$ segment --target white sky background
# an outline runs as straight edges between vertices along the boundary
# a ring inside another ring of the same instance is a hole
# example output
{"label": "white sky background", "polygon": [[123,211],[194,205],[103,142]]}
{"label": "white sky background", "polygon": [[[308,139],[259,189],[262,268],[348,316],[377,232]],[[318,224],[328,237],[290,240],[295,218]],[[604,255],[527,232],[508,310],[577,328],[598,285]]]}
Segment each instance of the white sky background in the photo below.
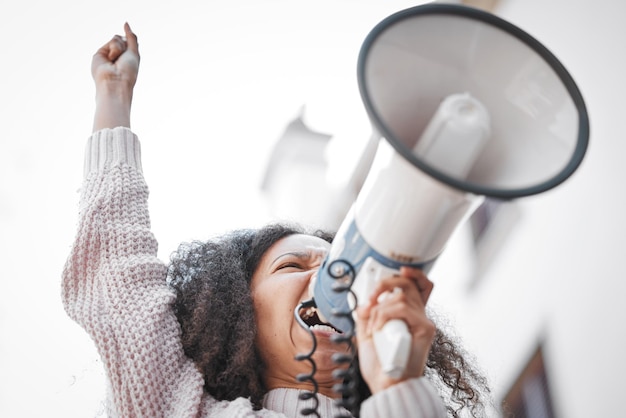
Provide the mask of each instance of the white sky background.
{"label": "white sky background", "polygon": [[380,0],[244,1],[229,0],[160,2],[152,1],[1,1],[0,6],[0,34],[3,55],[0,85],[0,243],[2,287],[0,291],[0,417],[87,417],[100,415],[104,388],[101,366],[90,338],[64,314],[60,300],[60,275],[75,232],[84,143],[91,131],[95,94],[90,73],[91,55],[129,22],[138,35],[142,60],[133,108],[132,125],[142,142],[144,172],[151,190],[150,200],[153,229],[160,242],[160,257],[165,260],[181,241],[201,238],[236,227],[253,226],[267,219],[258,190],[268,153],[287,122],[307,103],[313,115],[328,116],[324,123],[331,129],[343,118],[358,118],[361,111],[356,81],[356,61],[361,42],[372,27],[384,17],[417,2]]}

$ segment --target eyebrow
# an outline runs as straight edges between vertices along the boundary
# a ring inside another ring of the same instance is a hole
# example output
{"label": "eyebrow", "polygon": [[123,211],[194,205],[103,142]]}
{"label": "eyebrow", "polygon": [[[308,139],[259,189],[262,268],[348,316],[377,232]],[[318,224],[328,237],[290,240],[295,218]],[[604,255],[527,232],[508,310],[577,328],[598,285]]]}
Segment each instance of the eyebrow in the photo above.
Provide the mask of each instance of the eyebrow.
{"label": "eyebrow", "polygon": [[301,251],[295,251],[293,252],[289,252],[282,254],[275,258],[271,264],[272,265],[273,265],[279,260],[284,257],[291,256],[293,256],[301,260],[305,260],[311,258],[313,254],[309,252]]}
{"label": "eyebrow", "polygon": [[280,255],[274,259],[270,265],[270,268],[273,269],[276,265],[278,261],[282,258],[291,256],[296,258],[302,261],[307,261],[318,258],[318,257],[322,259],[326,257],[328,253],[328,251],[323,250],[315,248],[317,249],[312,249],[304,251],[291,251]]}

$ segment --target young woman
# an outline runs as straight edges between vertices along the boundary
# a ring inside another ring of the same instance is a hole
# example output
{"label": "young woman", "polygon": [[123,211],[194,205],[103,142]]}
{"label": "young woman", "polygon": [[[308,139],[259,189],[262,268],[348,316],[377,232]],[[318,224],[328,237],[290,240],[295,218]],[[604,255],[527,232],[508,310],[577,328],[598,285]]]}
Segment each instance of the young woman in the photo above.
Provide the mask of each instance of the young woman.
{"label": "young woman", "polygon": [[[130,126],[131,101],[139,66],[138,39],[126,23],[124,37],[116,36],[99,49],[92,59],[92,73],[96,87],[96,107],[93,133],[87,143],[78,232],[63,273],[63,301],[69,316],[82,325],[95,342],[104,363],[109,384],[107,411],[110,417],[296,417],[319,402],[315,410],[322,418],[350,412],[336,405],[333,384],[342,383],[332,372],[338,367],[331,358],[334,353],[345,353],[347,346],[330,341],[336,331],[323,324],[310,324],[318,344],[315,356],[318,393],[314,399],[305,395],[314,388],[309,380],[296,380],[298,374],[311,372],[309,363],[294,359],[297,355],[311,351],[311,335],[299,325],[293,313],[302,300],[310,299],[309,284],[330,247],[331,235],[287,225],[272,225],[256,230],[235,231],[212,241],[183,244],[167,266],[157,258],[157,243],[150,230],[147,202],[148,191],[141,172],[140,145]],[[483,379],[464,360],[455,347],[426,315],[425,307],[433,285],[419,270],[405,268],[396,276],[383,279],[367,306],[358,311],[357,331],[358,373],[355,384],[360,389],[361,399],[351,410],[362,417],[445,417],[465,408],[476,416],[482,412],[482,395],[487,389]],[[372,333],[389,319],[404,319],[413,337],[409,366],[401,379],[391,379],[381,371],[373,348]],[[376,296],[396,288],[403,290],[380,303]],[[299,312],[310,322],[314,311]]]}

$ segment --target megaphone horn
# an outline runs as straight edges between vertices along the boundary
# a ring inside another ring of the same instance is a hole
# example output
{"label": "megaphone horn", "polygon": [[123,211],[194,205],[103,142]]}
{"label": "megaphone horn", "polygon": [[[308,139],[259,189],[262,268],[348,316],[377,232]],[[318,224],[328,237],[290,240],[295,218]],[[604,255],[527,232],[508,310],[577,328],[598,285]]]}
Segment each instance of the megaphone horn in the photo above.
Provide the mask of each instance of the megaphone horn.
{"label": "megaphone horn", "polygon": [[[588,144],[589,124],[584,101],[574,81],[556,57],[534,38],[510,23],[489,13],[468,7],[448,4],[428,4],[407,9],[392,15],[380,22],[365,39],[358,60],[358,82],[363,102],[373,126],[382,138],[368,176],[351,210],[343,221],[314,285],[314,299],[319,312],[338,329],[352,333],[354,324],[347,312],[353,310],[358,300],[366,300],[375,282],[406,265],[429,270],[456,228],[466,219],[486,196],[502,199],[512,199],[544,192],[560,184],[574,172],[582,161]],[[404,373],[411,340],[405,325],[393,323],[377,337],[379,360],[391,376],[400,377]],[[329,271],[338,259],[349,263],[356,276],[350,292],[335,292],[332,287],[338,272]]]}

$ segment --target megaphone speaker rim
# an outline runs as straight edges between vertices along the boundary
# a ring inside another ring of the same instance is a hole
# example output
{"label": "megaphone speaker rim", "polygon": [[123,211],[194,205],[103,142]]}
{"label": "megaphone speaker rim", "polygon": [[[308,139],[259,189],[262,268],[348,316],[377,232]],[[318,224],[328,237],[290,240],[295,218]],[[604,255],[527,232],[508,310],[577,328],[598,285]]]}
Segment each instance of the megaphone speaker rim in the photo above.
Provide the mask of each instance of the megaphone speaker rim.
{"label": "megaphone speaker rim", "polygon": [[[427,4],[404,9],[385,18],[372,29],[363,42],[358,58],[357,78],[362,100],[369,116],[378,131],[401,155],[427,174],[446,184],[457,189],[476,194],[502,199],[510,199],[537,194],[553,188],[562,183],[574,173],[581,163],[588,147],[589,135],[589,119],[584,99],[575,81],[564,66],[551,51],[531,35],[513,24],[488,12],[467,6],[448,4]],[[530,187],[506,188],[487,187],[471,182],[461,181],[433,168],[417,157],[404,144],[397,140],[375,110],[365,84],[365,68],[370,48],[382,33],[392,25],[405,19],[419,16],[436,14],[457,16],[477,20],[495,27],[515,37],[537,53],[552,69],[560,79],[571,98],[578,113],[578,132],[576,145],[568,164],[558,173],[542,183]]]}

